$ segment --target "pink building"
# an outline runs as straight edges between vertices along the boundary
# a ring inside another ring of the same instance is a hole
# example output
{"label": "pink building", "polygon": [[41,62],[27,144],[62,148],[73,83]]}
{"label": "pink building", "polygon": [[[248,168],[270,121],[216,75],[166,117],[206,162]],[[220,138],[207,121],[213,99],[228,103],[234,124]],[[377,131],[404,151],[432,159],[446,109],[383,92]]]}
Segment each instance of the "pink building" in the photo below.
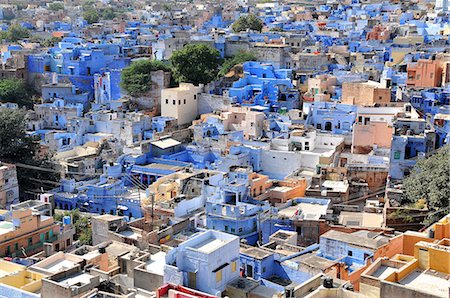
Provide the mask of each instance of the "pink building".
{"label": "pink building", "polygon": [[373,147],[376,146],[379,148],[391,148],[391,139],[394,132],[394,128],[385,122],[379,122],[373,121],[371,122],[363,123],[359,122],[355,123],[353,128],[352,145],[352,153],[361,154],[366,154],[372,151]]}

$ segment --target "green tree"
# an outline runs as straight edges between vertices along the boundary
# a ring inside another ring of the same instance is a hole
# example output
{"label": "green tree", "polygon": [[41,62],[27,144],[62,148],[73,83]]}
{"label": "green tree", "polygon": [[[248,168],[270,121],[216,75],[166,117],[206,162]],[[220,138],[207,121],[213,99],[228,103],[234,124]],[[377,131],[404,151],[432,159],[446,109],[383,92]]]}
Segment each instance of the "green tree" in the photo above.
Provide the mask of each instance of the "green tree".
{"label": "green tree", "polygon": [[164,63],[160,61],[154,60],[139,60],[134,62],[128,67],[124,69],[121,74],[121,87],[125,89],[130,95],[135,96],[142,95],[149,91],[151,87],[151,72],[159,70],[170,71],[170,67]]}
{"label": "green tree", "polygon": [[23,80],[17,79],[4,79],[0,81],[0,102],[12,102],[17,103],[20,107],[24,106],[30,108],[33,103],[32,97],[32,93],[30,89]]}
{"label": "green tree", "polygon": [[60,37],[53,36],[53,37],[48,38],[42,41],[41,44],[42,46],[47,47],[52,47],[56,44],[62,40]]}
{"label": "green tree", "polygon": [[62,3],[52,3],[50,4],[49,4],[48,8],[53,11],[64,10],[64,4]]}
{"label": "green tree", "polygon": [[115,18],[116,17],[116,13],[114,9],[111,7],[107,7],[101,11],[101,18],[107,20],[111,20]]}
{"label": "green tree", "polygon": [[1,39],[4,39],[8,41],[15,42],[22,39],[28,38],[30,37],[30,33],[28,29],[24,28],[19,25],[11,25],[8,29],[7,31],[1,31],[0,34]]}
{"label": "green tree", "polygon": [[36,144],[33,138],[27,135],[26,130],[25,113],[21,110],[12,110],[0,109],[0,160],[8,162],[24,162],[29,159],[30,156],[34,156],[36,149]]}
{"label": "green tree", "polygon": [[[4,162],[16,164],[21,163],[32,166],[29,168],[25,168],[21,166],[17,166],[17,174],[18,178],[20,195],[23,197],[31,191],[38,189],[43,185],[40,181],[59,181],[59,176],[53,169],[52,164],[48,158],[37,158],[36,153],[39,146],[39,141],[26,133],[26,115],[24,111],[20,110],[10,110],[2,109],[0,112],[0,160]],[[41,167],[48,171],[39,170]]]}
{"label": "green tree", "polygon": [[193,83],[193,84],[197,85],[201,83],[206,84],[212,81],[217,75],[218,71],[218,67],[220,64],[219,51],[205,44],[189,44],[182,49],[175,51],[170,59],[173,69],[174,78],[179,82]]}
{"label": "green tree", "polygon": [[434,154],[427,158],[419,160],[413,169],[410,175],[404,179],[403,184],[406,199],[411,203],[419,202],[424,199],[426,201],[427,205],[430,210],[430,214],[426,220],[425,224],[433,222],[449,212],[450,200],[450,146],[446,145],[445,147],[441,148]]}
{"label": "green tree", "polygon": [[100,15],[99,14],[94,8],[90,8],[90,9],[85,10],[83,14],[83,17],[88,23],[89,24],[97,23],[100,19]]}
{"label": "green tree", "polygon": [[220,68],[220,70],[218,74],[218,77],[222,77],[226,75],[235,65],[243,63],[249,61],[257,61],[257,57],[253,54],[251,52],[245,51],[240,51],[233,57],[229,59],[226,59],[225,61]]}
{"label": "green tree", "polygon": [[241,16],[232,26],[232,30],[235,32],[240,32],[245,31],[248,29],[256,31],[261,32],[261,31],[263,27],[263,23],[257,16],[253,14],[250,14],[246,16]]}
{"label": "green tree", "polygon": [[90,218],[82,214],[78,209],[73,209],[75,210],[66,211],[54,214],[55,221],[62,222],[63,216],[69,216],[72,218],[72,222],[75,229],[75,240],[79,240],[81,245],[92,245],[92,231],[90,227]]}

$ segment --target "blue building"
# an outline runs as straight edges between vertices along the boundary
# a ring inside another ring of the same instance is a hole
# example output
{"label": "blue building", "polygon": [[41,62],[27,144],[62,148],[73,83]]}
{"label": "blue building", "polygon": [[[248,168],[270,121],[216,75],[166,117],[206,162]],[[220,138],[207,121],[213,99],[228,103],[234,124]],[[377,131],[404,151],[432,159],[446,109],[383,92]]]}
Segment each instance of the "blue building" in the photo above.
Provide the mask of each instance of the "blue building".
{"label": "blue building", "polygon": [[267,202],[256,201],[248,197],[249,189],[249,173],[251,172],[248,168],[236,166],[230,169],[228,182],[221,186],[222,196],[218,199],[211,198],[206,203],[206,224],[209,229],[221,231],[235,235],[246,240],[248,244],[255,245],[260,239],[260,232],[261,230],[260,223],[263,218],[268,212],[270,208]]}
{"label": "blue building", "polygon": [[292,70],[288,69],[275,69],[275,67],[257,62],[247,62],[243,64],[244,72],[244,77],[235,82],[229,90],[229,95],[233,101],[242,105],[256,105],[269,107],[275,111],[282,107],[289,109],[299,108],[299,92],[294,87],[292,83]]}
{"label": "blue building", "polygon": [[164,283],[171,283],[185,286],[211,294],[220,296],[229,282],[239,277],[239,270],[240,266],[239,255],[239,238],[229,234],[211,230],[196,234],[189,239],[181,243],[175,248],[169,251],[166,256],[166,263],[164,267]]}
{"label": "blue building", "polygon": [[343,134],[350,133],[354,124],[356,120],[356,113],[357,107],[353,105],[340,104],[327,102],[314,102],[310,107],[306,122],[308,124],[313,125],[316,129],[321,130],[328,131],[332,132],[336,134]]}
{"label": "blue building", "polygon": [[56,207],[63,210],[69,210],[78,209],[84,212],[103,214],[109,213],[114,215],[125,216],[129,218],[140,218],[142,215],[140,201],[146,196],[145,192],[136,188],[126,187],[124,181],[120,178],[122,174],[120,165],[116,164],[117,165],[105,166],[105,174],[98,179],[84,181],[66,180],[62,180],[60,187],[50,192],[54,194],[55,203]]}

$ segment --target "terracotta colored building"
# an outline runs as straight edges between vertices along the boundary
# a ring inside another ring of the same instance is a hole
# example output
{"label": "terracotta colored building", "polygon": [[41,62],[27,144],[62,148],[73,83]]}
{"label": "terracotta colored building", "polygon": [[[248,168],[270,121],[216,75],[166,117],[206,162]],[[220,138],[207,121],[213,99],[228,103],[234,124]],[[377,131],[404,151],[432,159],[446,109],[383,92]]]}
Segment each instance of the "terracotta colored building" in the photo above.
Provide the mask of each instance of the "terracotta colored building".
{"label": "terracotta colored building", "polygon": [[377,25],[371,30],[373,31],[368,32],[366,36],[366,40],[374,40],[385,41],[389,39],[390,37],[390,30],[385,27],[381,25]]}
{"label": "terracotta colored building", "polygon": [[417,63],[409,64],[407,70],[407,86],[414,87],[440,87],[441,85],[443,68],[439,60],[430,59],[432,60],[420,59]]}
{"label": "terracotta colored building", "polygon": [[44,246],[44,243],[52,243],[58,240],[58,237],[60,229],[58,224],[54,222],[52,217],[34,213],[29,209],[13,210],[9,219],[0,222],[0,256],[24,256],[24,253],[29,256],[43,250]]}

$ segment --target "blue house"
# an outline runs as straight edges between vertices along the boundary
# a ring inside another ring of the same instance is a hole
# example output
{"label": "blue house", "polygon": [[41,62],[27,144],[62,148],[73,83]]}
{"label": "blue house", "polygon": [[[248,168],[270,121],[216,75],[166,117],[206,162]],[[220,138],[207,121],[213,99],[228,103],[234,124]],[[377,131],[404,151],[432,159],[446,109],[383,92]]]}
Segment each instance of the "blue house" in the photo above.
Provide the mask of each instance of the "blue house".
{"label": "blue house", "polygon": [[307,118],[306,123],[312,125],[319,130],[329,131],[338,134],[344,134],[348,133],[352,131],[352,127],[356,120],[356,111],[357,107],[353,105],[340,104],[327,102],[314,102],[311,106]]}
{"label": "blue house", "polygon": [[235,82],[229,90],[229,95],[233,101],[242,105],[256,105],[269,107],[275,111],[282,107],[289,109],[299,108],[299,92],[294,87],[292,83],[292,70],[288,69],[276,69],[270,65],[262,64],[258,62],[247,62],[243,64],[244,72],[244,77]]}
{"label": "blue house", "polygon": [[221,186],[222,193],[220,199],[211,198],[206,203],[206,224],[209,229],[217,230],[232,234],[244,239],[251,245],[255,245],[260,237],[260,223],[264,216],[269,210],[269,206],[267,202],[262,202],[254,200],[248,197],[249,189],[249,179],[248,175],[251,171],[243,167],[236,166],[230,169],[228,182]]}
{"label": "blue house", "polygon": [[220,296],[229,282],[239,277],[240,260],[239,259],[239,238],[229,234],[212,230],[208,230],[194,235],[193,237],[181,243],[175,248],[169,251],[166,256],[166,263],[164,266],[164,283],[169,283],[187,286],[191,288],[215,295]]}

